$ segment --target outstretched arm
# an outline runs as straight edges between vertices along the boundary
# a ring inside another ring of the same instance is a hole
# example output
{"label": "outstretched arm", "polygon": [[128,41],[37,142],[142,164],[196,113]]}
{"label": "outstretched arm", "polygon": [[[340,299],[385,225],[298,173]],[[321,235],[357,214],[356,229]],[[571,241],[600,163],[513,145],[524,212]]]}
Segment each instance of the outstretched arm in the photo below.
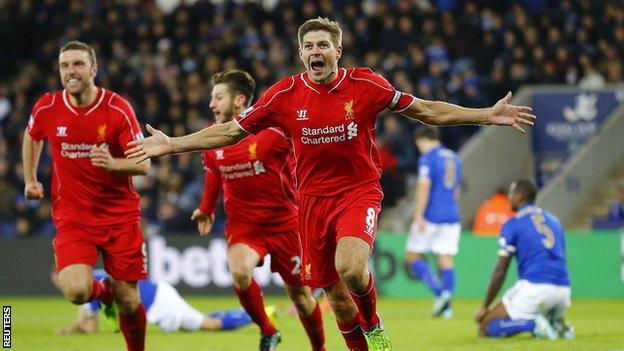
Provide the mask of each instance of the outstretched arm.
{"label": "outstretched arm", "polygon": [[105,144],[102,145],[93,147],[90,151],[90,157],[92,165],[109,172],[132,176],[139,175],[147,175],[150,168],[150,161],[139,164],[137,164],[126,158],[114,158]]}
{"label": "outstretched arm", "polygon": [[526,133],[521,125],[533,126],[536,118],[532,113],[532,107],[509,105],[512,95],[510,91],[505,97],[500,100],[493,106],[489,108],[467,108],[452,104],[440,101],[432,101],[417,99],[404,111],[400,113],[406,116],[430,125],[455,125],[468,124],[491,125],[510,126],[522,133]]}
{"label": "outstretched arm", "polygon": [[476,320],[478,323],[486,315],[492,302],[499,292],[501,287],[504,282],[511,259],[512,256],[499,256],[497,264],[492,274],[486,296],[479,312],[477,313]]}
{"label": "outstretched arm", "polygon": [[182,153],[216,148],[234,144],[249,135],[235,121],[219,124],[205,128],[195,133],[179,137],[170,138],[162,132],[153,128],[148,124],[146,127],[151,136],[147,138],[139,140],[134,140],[128,143],[129,149],[125,151],[126,157],[137,163],[139,163],[152,157],[156,157],[168,154]]}

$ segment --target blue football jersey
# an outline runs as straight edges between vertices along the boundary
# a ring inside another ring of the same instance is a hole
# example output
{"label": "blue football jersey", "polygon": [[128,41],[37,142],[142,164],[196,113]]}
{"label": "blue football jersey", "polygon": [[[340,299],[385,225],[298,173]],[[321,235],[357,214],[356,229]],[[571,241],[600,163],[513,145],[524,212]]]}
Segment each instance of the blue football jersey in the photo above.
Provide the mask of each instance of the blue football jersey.
{"label": "blue football jersey", "polygon": [[424,217],[428,222],[435,223],[456,223],[460,221],[459,209],[455,194],[460,185],[461,179],[461,161],[457,154],[446,148],[440,146],[431,150],[420,157],[418,175],[420,179],[428,179],[431,183],[430,193],[426,209],[425,208]]}
{"label": "blue football jersey", "polygon": [[[158,283],[148,280],[140,280],[138,282],[139,294],[141,303],[143,304],[146,311],[148,311],[154,301],[158,286]],[[85,304],[86,309],[91,312],[97,312],[101,307],[101,302],[98,300],[93,300]],[[100,280],[108,276],[108,274],[102,269],[94,270],[93,275],[95,279]]]}
{"label": "blue football jersey", "polygon": [[570,282],[566,265],[565,248],[565,238],[563,229],[559,219],[552,214],[534,205],[529,205],[521,207],[517,214],[503,225],[499,242],[499,255],[505,256],[516,255],[519,278],[535,283],[545,283],[563,286],[569,286]]}

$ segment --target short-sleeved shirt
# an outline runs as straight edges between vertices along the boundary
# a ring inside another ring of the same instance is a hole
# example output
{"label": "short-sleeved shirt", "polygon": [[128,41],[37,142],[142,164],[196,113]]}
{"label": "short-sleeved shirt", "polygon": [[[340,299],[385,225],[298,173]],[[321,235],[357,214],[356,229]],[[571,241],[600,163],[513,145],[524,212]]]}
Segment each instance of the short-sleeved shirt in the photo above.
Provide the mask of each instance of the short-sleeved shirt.
{"label": "short-sleeved shirt", "polygon": [[245,223],[247,228],[251,225],[259,228],[262,232],[271,231],[297,231],[297,207],[292,177],[291,158],[291,149],[283,133],[275,128],[269,128],[254,136],[250,136],[235,145],[203,152],[204,167],[206,171],[204,195],[200,207],[203,213],[213,213],[220,190],[223,188],[224,207],[228,217],[228,228],[233,223]]}
{"label": "short-sleeved shirt", "polygon": [[419,164],[418,175],[419,179],[424,179],[429,180],[431,184],[429,197],[424,214],[424,218],[429,222],[434,223],[457,223],[460,219],[459,206],[456,198],[456,194],[461,183],[461,161],[457,154],[446,148],[440,146],[434,148],[419,158]]}
{"label": "short-sleeved shirt", "polygon": [[400,112],[407,109],[414,100],[413,96],[399,92],[384,78],[367,68],[340,68],[336,79],[329,84],[318,84],[311,81],[306,73],[285,78],[274,85],[250,108],[236,117],[235,121],[246,131],[252,134],[256,134],[269,127],[277,127],[283,130],[293,147],[294,156],[296,160],[295,183],[299,192],[313,196],[335,196],[348,191],[364,184],[378,182],[381,174],[381,164],[379,152],[375,144],[375,117],[386,108],[394,112]]}
{"label": "short-sleeved shirt", "polygon": [[504,256],[516,255],[517,261],[519,278],[535,283],[541,283],[565,286],[570,286],[569,278],[566,264],[564,231],[558,218],[546,211],[533,205],[528,205],[521,208],[516,215],[503,225],[499,241],[499,255]]}
{"label": "short-sleeved shirt", "polygon": [[99,227],[136,222],[140,218],[139,197],[135,191],[130,176],[108,172],[92,165],[88,154],[94,146],[106,144],[113,158],[123,158],[127,142],[142,137],[141,131],[133,110],[129,103],[117,94],[100,88],[94,101],[90,106],[82,108],[71,105],[68,93],[64,90],[46,94],[40,98],[32,110],[27,130],[34,141],[47,139],[50,146],[53,163],[53,172],[51,192],[52,210],[52,218],[57,228],[69,224]]}

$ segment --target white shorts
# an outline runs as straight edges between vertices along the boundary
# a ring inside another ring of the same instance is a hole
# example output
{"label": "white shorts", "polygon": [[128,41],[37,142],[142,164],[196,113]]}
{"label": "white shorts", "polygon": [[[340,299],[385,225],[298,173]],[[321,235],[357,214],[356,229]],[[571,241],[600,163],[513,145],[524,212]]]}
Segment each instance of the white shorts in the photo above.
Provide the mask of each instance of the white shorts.
{"label": "white shorts", "polygon": [[158,325],[164,332],[175,332],[180,330],[193,331],[199,330],[205,318],[203,314],[191,306],[182,298],[174,287],[165,282],[158,282],[154,301],[147,312],[147,321],[151,324]]}
{"label": "white shorts", "polygon": [[411,252],[425,254],[423,253],[431,252],[437,255],[454,255],[458,253],[458,249],[461,227],[460,223],[448,223],[438,224],[425,221],[425,228],[424,233],[417,232],[417,225],[414,221],[410,228],[409,236],[406,243],[406,251]]}
{"label": "white shorts", "polygon": [[525,319],[533,320],[540,314],[546,314],[550,313],[556,316],[562,316],[567,308],[571,305],[571,291],[569,286],[561,286],[549,284],[538,284],[532,283],[526,280],[519,280],[506,292],[502,298],[502,302],[509,316],[512,320]]}

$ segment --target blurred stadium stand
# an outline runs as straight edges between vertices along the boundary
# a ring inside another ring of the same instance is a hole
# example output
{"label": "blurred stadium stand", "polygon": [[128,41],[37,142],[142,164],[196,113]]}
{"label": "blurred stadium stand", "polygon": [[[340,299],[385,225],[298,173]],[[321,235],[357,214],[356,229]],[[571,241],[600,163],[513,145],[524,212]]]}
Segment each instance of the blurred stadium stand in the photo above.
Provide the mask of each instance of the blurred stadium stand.
{"label": "blurred stadium stand", "polygon": [[[474,107],[489,106],[511,89],[515,94],[514,103],[530,103],[531,93],[519,88],[532,84],[556,84],[586,88],[599,88],[624,81],[624,6],[621,1],[562,0],[486,1],[477,0],[317,1],[183,1],[162,0],[152,1],[85,1],[19,1],[0,1],[0,124],[0,236],[51,235],[55,231],[49,221],[49,201],[38,203],[23,200],[20,155],[21,136],[34,101],[45,91],[58,89],[57,52],[62,43],[78,38],[96,47],[100,69],[96,84],[123,94],[133,105],[141,122],[151,123],[175,136],[197,130],[212,119],[208,108],[210,75],[222,69],[238,67],[249,70],[258,82],[257,96],[279,77],[301,71],[298,61],[296,29],[304,19],[325,15],[341,21],[344,32],[343,66],[366,65],[386,75],[397,88],[427,99],[438,99]],[[511,178],[536,176],[530,138],[487,127],[460,150],[465,164],[462,210],[468,225],[478,203]],[[192,232],[195,224],[188,220],[202,190],[202,168],[197,155],[160,158],[148,177],[137,178],[147,233]],[[411,192],[417,153],[410,138],[414,123],[402,118],[393,120],[380,119],[378,143],[387,160],[382,181],[387,194],[384,226],[398,229],[409,210],[404,195]],[[480,129],[470,125],[443,129],[443,142],[457,151]],[[48,190],[51,172],[49,155],[44,155],[40,164],[40,177]],[[587,196],[596,189],[589,187],[578,196],[579,206],[573,211],[590,214]],[[565,155],[566,165],[556,166],[556,172],[569,172],[574,155]],[[486,164],[495,168],[485,174],[480,173]],[[497,156],[491,150],[509,150]],[[551,174],[553,179],[566,176]]]}

